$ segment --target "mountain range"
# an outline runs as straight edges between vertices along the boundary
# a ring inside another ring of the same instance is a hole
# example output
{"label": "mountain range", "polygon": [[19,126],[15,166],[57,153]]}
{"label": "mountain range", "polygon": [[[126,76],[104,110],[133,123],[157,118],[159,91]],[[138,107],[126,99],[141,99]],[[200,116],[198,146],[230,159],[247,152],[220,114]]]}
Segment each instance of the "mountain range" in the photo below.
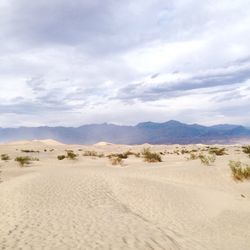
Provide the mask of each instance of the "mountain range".
{"label": "mountain range", "polygon": [[250,140],[250,128],[239,125],[223,124],[211,126],[205,126],[197,124],[186,124],[178,121],[171,120],[163,123],[147,122],[140,123],[135,126],[125,126],[103,123],[105,124],[95,124],[85,125],[78,127],[49,127],[45,126],[41,127],[30,127],[8,128],[0,128],[0,143],[21,140],[38,140],[50,138],[64,143],[73,144],[93,144],[102,141],[121,144],[141,144],[145,143],[156,144],[179,144],[202,143],[212,144],[213,143],[220,143],[225,144],[235,142],[242,140]]}

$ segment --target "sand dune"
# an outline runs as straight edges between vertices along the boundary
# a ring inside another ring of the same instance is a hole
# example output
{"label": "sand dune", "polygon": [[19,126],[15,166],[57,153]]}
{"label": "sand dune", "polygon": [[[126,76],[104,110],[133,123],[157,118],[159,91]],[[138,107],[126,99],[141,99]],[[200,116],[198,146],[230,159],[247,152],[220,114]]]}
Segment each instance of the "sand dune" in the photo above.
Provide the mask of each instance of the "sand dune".
{"label": "sand dune", "polygon": [[[250,161],[236,146],[228,147],[228,155],[217,157],[215,164],[211,166],[202,166],[198,160],[186,161],[185,155],[165,154],[162,163],[145,163],[142,159],[132,156],[125,160],[123,167],[117,166],[112,166],[107,158],[83,157],[80,150],[95,150],[97,145],[87,146],[53,145],[53,151],[43,151],[44,147],[40,147],[40,153],[32,153],[41,160],[34,162],[28,167],[20,168],[14,160],[7,162],[1,161],[0,206],[0,243],[1,249],[129,249],[161,249],[208,250],[212,249],[225,250],[249,250],[250,240],[250,182],[235,183],[232,179],[228,164],[229,159],[240,159],[246,162]],[[141,150],[143,146],[111,146],[103,145],[100,150],[106,154],[113,152],[122,152],[129,149],[136,152]],[[1,153],[8,153],[12,159],[18,155],[25,155],[20,151],[24,145],[0,146]],[[66,160],[57,161],[57,155],[65,153],[65,149],[71,149],[79,154],[77,161]],[[172,152],[181,146],[161,146],[152,146],[152,150],[159,152]],[[194,145],[185,148],[199,147]]]}

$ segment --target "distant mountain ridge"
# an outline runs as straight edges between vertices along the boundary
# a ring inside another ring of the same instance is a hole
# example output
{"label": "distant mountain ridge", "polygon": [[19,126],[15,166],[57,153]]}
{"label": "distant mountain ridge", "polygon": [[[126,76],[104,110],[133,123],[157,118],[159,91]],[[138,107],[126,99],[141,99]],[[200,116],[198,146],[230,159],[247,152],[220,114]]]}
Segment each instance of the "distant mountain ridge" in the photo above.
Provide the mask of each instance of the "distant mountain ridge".
{"label": "distant mountain ridge", "polygon": [[30,127],[8,128],[0,128],[0,142],[7,142],[19,140],[32,140],[53,139],[64,143],[77,144],[93,144],[102,141],[121,144],[141,144],[145,143],[156,144],[178,144],[201,143],[225,143],[225,144],[242,139],[250,139],[250,129],[240,125],[224,124],[209,126],[205,126],[197,124],[185,124],[175,120],[171,120],[163,123],[145,122],[140,123],[135,126],[125,126],[105,123],[103,124],[91,124],[78,127],[46,127]]}

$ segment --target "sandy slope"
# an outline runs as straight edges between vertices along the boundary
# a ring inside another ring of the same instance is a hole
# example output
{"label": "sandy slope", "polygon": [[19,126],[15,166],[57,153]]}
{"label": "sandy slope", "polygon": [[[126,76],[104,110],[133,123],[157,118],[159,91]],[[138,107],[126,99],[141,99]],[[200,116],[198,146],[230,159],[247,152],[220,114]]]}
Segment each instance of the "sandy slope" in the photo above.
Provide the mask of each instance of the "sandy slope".
{"label": "sandy slope", "polygon": [[[27,145],[12,145],[0,146],[0,153],[7,153],[13,158],[17,155],[24,155],[19,149],[28,148],[39,149],[41,153],[34,153],[33,156],[39,157],[41,161],[33,163],[30,167],[21,168],[12,160],[8,162],[0,162],[1,169],[0,198],[0,249],[173,249],[200,250],[204,249],[233,250],[249,250],[250,242],[250,182],[238,183],[232,181],[227,163],[229,159],[242,159],[249,162],[245,155],[236,151],[237,147],[230,147],[228,155],[217,158],[215,166],[204,167],[200,165],[199,161],[186,161],[182,155],[165,155],[163,163],[148,164],[137,158],[131,157],[125,161],[124,167],[115,167],[110,165],[109,161],[105,158],[96,159],[80,156],[77,161],[64,160],[59,162],[55,156],[64,153],[64,149],[72,149],[79,153],[78,149],[86,150],[93,149],[103,152],[122,152],[130,148],[134,151],[140,151],[142,146],[131,147],[119,145],[98,145],[90,147],[61,145],[46,145],[46,153],[44,144],[34,142]],[[155,151],[174,150],[176,146],[154,146]]]}

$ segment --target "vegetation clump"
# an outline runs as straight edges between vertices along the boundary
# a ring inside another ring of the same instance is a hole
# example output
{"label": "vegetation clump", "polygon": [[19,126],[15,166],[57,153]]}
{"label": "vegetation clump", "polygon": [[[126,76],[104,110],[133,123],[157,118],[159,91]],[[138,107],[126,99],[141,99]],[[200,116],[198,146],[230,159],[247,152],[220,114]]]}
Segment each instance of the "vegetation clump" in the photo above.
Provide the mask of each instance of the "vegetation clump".
{"label": "vegetation clump", "polygon": [[74,152],[70,150],[71,151],[67,151],[67,156],[66,157],[71,160],[76,160],[76,159],[78,155],[74,153]]}
{"label": "vegetation clump", "polygon": [[242,150],[246,155],[247,153],[250,158],[250,145],[244,145],[246,146],[242,146]]}
{"label": "vegetation clump", "polygon": [[149,148],[145,148],[147,149],[143,149],[142,154],[142,155],[144,159],[144,161],[152,163],[158,162],[162,162],[162,160],[161,155],[157,153],[151,152]]}
{"label": "vegetation clump", "polygon": [[198,155],[192,152],[191,151],[189,158],[186,159],[191,160],[195,160],[199,158]]}
{"label": "vegetation clump", "polygon": [[108,158],[117,157],[122,159],[126,159],[131,155],[132,155],[139,158],[140,157],[140,153],[136,153],[129,151],[125,151],[127,152],[121,153],[111,154],[107,156]]}
{"label": "vegetation clump", "polygon": [[75,154],[73,150],[66,150],[67,154],[65,155],[58,155],[57,158],[59,160],[64,160],[66,158],[72,160],[76,160],[78,156],[79,155]]}
{"label": "vegetation clump", "polygon": [[66,156],[64,155],[58,155],[57,158],[58,160],[62,160],[66,158]]}
{"label": "vegetation clump", "polygon": [[228,154],[226,153],[226,149],[224,148],[211,147],[210,149],[209,147],[209,153],[211,154],[215,154],[216,156],[220,156]]}
{"label": "vegetation clump", "polygon": [[15,160],[16,161],[18,162],[21,167],[23,167],[27,165],[31,164],[31,161],[39,161],[39,159],[37,158],[32,158],[28,156],[18,156],[20,157],[16,157]]}
{"label": "vegetation clump", "polygon": [[237,181],[249,180],[250,178],[250,165],[242,163],[243,162],[237,161],[231,161],[233,160],[229,161],[229,165],[232,173],[233,178]]}
{"label": "vegetation clump", "polygon": [[24,149],[22,150],[21,151],[21,152],[26,153],[39,153],[39,151],[32,150]]}
{"label": "vegetation clump", "polygon": [[202,164],[207,166],[211,165],[215,162],[216,158],[215,154],[211,155],[212,156],[207,156],[201,153],[200,154],[190,153],[190,157],[186,159],[191,160],[193,160],[200,159],[200,160]]}
{"label": "vegetation clump", "polygon": [[10,159],[9,155],[5,154],[1,154],[1,160],[6,161],[10,160]]}
{"label": "vegetation clump", "polygon": [[114,165],[122,165],[123,163],[123,159],[122,158],[115,156],[117,157],[111,157],[110,160],[111,164]]}
{"label": "vegetation clump", "polygon": [[186,149],[182,149],[181,152],[181,154],[185,154],[190,153],[190,151]]}
{"label": "vegetation clump", "polygon": [[84,156],[99,157],[100,158],[104,157],[104,154],[102,153],[98,153],[95,151],[86,151],[83,153],[83,157]]}
{"label": "vegetation clump", "polygon": [[213,164],[215,162],[216,158],[215,154],[211,155],[212,156],[207,156],[203,154],[199,154],[198,157],[203,165],[209,166]]}

